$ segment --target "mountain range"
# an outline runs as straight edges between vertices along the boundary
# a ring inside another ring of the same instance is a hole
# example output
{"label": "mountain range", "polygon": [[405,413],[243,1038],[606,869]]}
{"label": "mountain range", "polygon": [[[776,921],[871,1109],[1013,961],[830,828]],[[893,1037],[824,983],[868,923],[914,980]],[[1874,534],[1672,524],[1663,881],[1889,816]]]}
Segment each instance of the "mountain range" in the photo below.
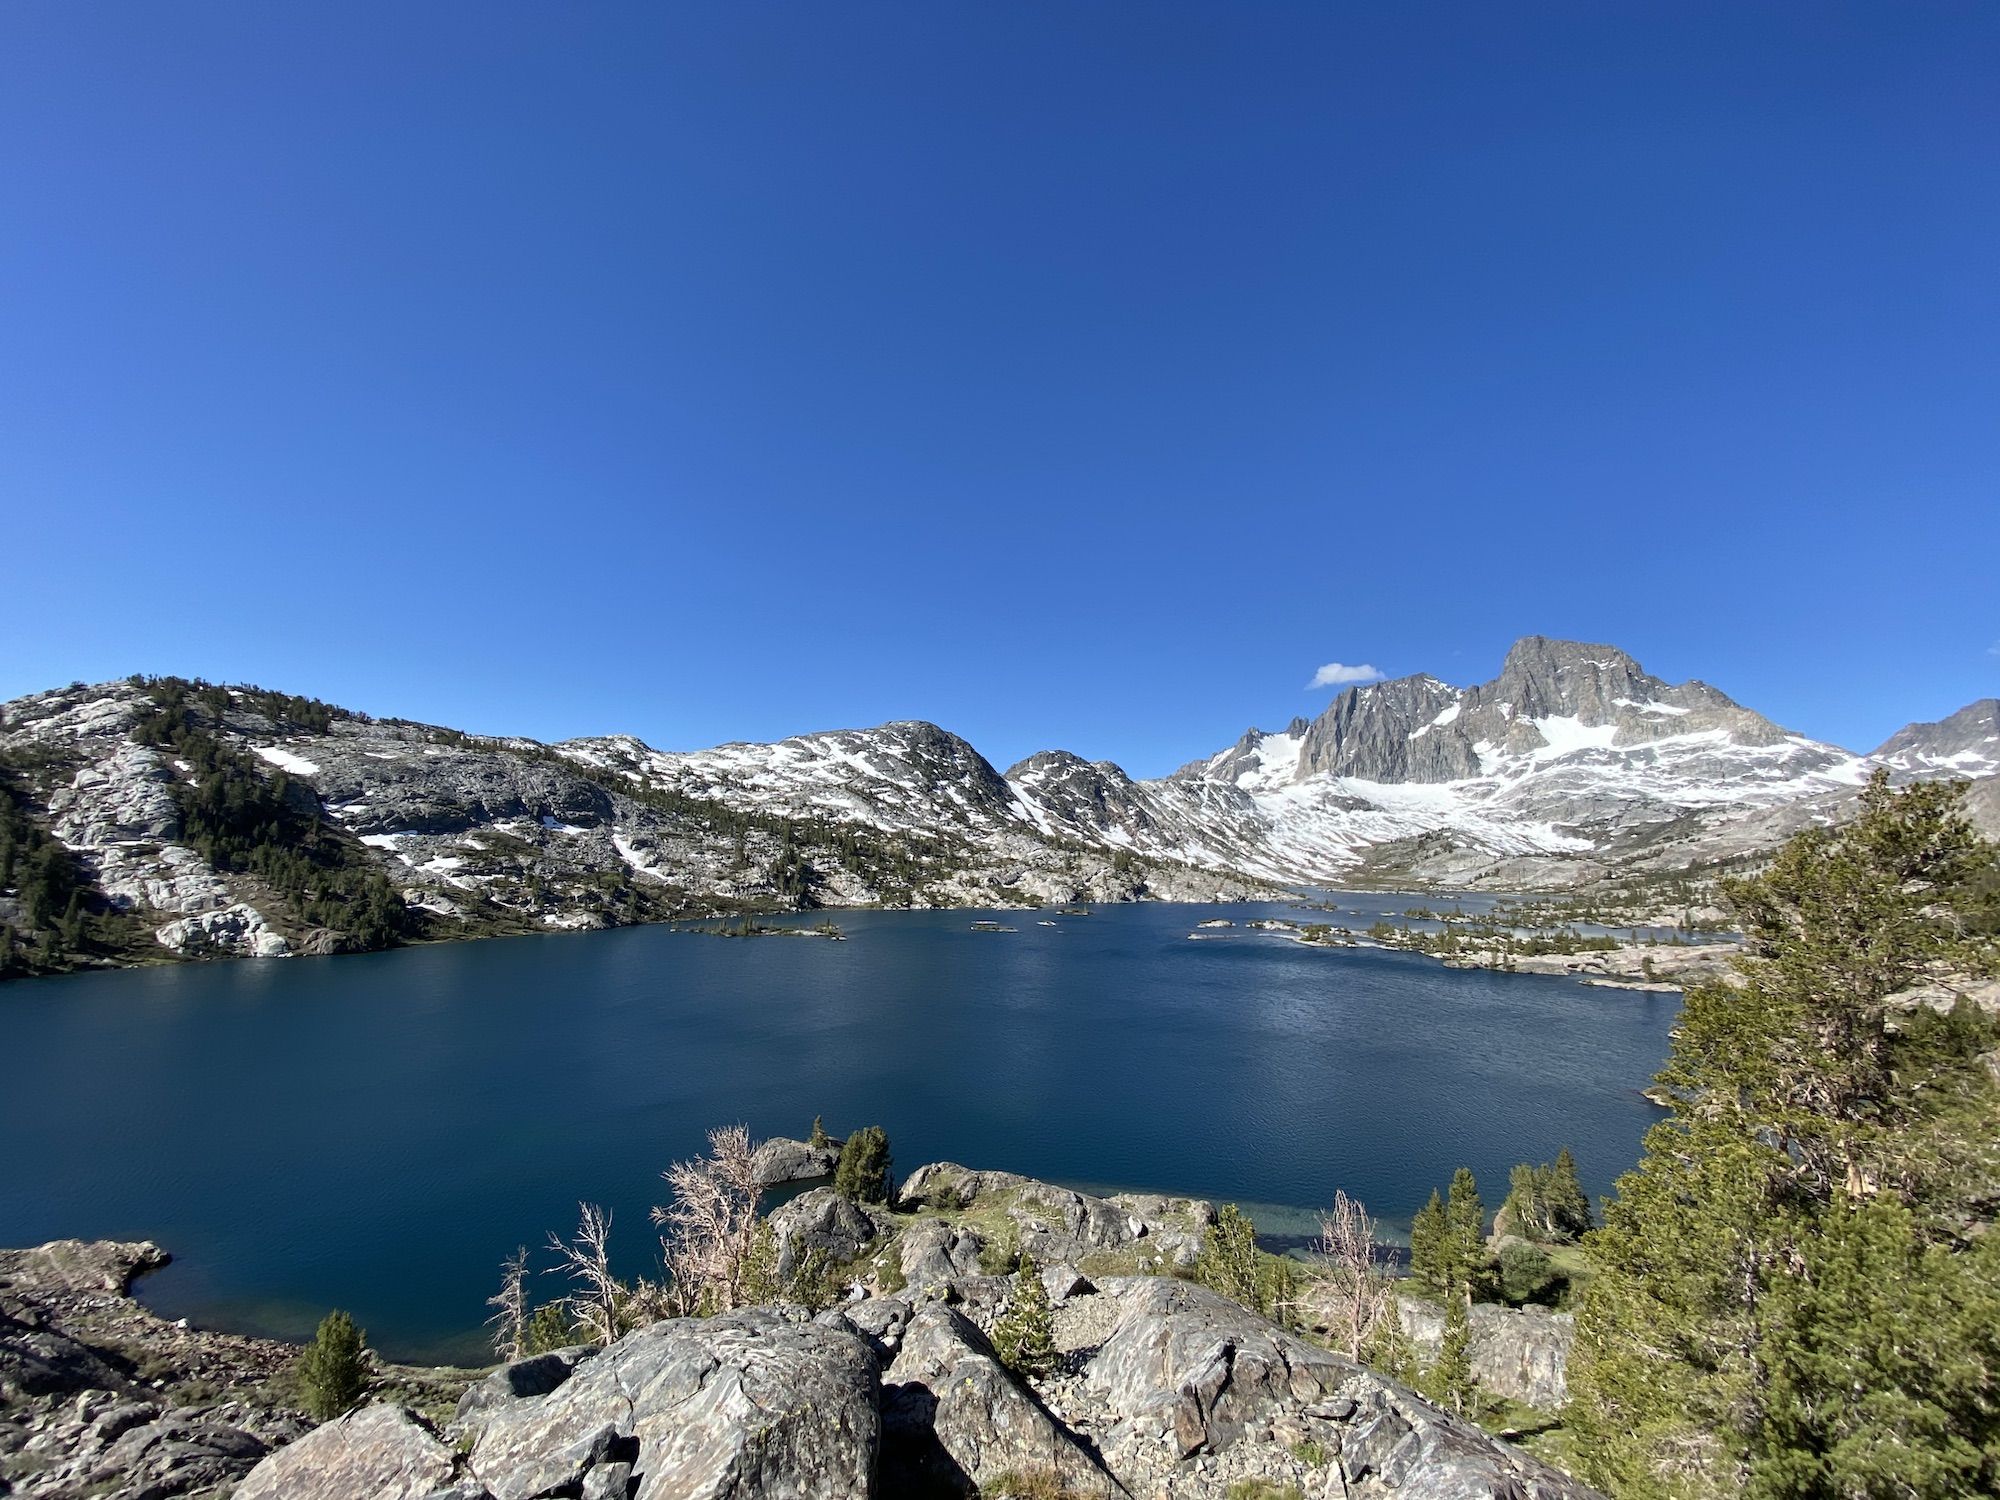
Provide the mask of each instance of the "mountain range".
{"label": "mountain range", "polygon": [[[186,953],[326,952],[406,938],[579,927],[757,909],[873,904],[963,906],[1139,899],[1228,900],[1308,887],[1385,884],[1528,890],[1725,869],[1755,858],[1800,827],[1837,820],[1878,766],[1899,779],[1944,775],[1971,779],[1974,817],[2000,829],[2000,701],[1982,700],[1937,723],[1911,724],[1866,756],[1788,731],[1703,682],[1665,683],[1617,648],[1535,637],[1516,642],[1493,680],[1462,688],[1423,674],[1347,688],[1316,718],[1260,731],[1162,778],[1136,781],[1114,764],[1045,750],[1000,773],[966,741],[928,722],[902,722],[689,752],[657,750],[626,734],[546,744],[379,718],[260,689],[145,678],[45,692],[0,705],[0,754],[13,830],[0,917],[22,941],[67,913],[71,937],[116,918],[138,942]],[[72,885],[23,883],[33,848],[67,861]]]}

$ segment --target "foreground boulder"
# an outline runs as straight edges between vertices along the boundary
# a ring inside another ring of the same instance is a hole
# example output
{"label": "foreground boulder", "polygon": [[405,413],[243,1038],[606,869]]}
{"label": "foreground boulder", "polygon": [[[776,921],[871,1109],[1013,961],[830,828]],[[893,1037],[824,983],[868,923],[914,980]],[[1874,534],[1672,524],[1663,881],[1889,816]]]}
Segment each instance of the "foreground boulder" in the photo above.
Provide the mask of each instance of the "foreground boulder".
{"label": "foreground boulder", "polygon": [[449,1482],[454,1470],[454,1455],[408,1408],[386,1404],[365,1407],[320,1427],[260,1461],[237,1490],[235,1500],[344,1500],[366,1496],[368,1500],[421,1500]]}
{"label": "foreground boulder", "polygon": [[[602,1349],[579,1346],[516,1361],[474,1380],[383,1366],[383,1386],[427,1412],[458,1407],[442,1434],[403,1405],[371,1405],[315,1430],[270,1403],[298,1350],[168,1325],[113,1289],[158,1256],[147,1247],[62,1244],[0,1255],[0,1493],[45,1500],[219,1500],[236,1486],[244,1500],[403,1500],[732,1500],[975,1495],[1004,1479],[1027,1492],[1208,1500],[1244,1483],[1251,1493],[1372,1500],[1583,1500],[1592,1492],[1360,1365],[1292,1335],[1204,1287],[1167,1276],[1115,1274],[1117,1266],[1161,1262],[1205,1221],[1206,1206],[1171,1199],[1102,1199],[1014,1176],[944,1167],[913,1173],[914,1196],[933,1210],[914,1222],[810,1192],[775,1215],[793,1256],[878,1241],[876,1267],[912,1273],[899,1295],[853,1295],[815,1317],[789,1305],[653,1323]],[[982,1249],[1018,1241],[1048,1257],[1040,1269],[1058,1358],[1052,1372],[1028,1380],[1004,1368],[990,1341],[1020,1283],[979,1269]],[[1546,1399],[1569,1333],[1565,1317],[1494,1309],[1476,1315],[1475,1362],[1493,1385]],[[1486,1323],[1506,1335],[1483,1354]],[[1403,1309],[1421,1339],[1421,1303]]]}
{"label": "foreground boulder", "polygon": [[1163,1278],[1138,1278],[1106,1283],[1120,1307],[1110,1335],[1084,1369],[1081,1397],[1101,1407],[1103,1453],[1111,1469],[1136,1493],[1192,1497],[1214,1493],[1238,1478],[1319,1487],[1318,1467],[1335,1467],[1348,1496],[1395,1495],[1407,1500],[1583,1500],[1594,1491],[1495,1440],[1358,1364],[1290,1335],[1205,1287]]}
{"label": "foreground boulder", "polygon": [[966,1493],[984,1488],[1005,1473],[1051,1472],[1067,1486],[1094,1495],[1121,1489],[1033,1393],[1002,1366],[983,1334],[961,1314],[939,1302],[918,1310],[902,1335],[900,1351],[883,1378],[883,1493],[893,1495]]}
{"label": "foreground boulder", "polygon": [[706,1320],[670,1319],[632,1333],[605,1351],[583,1360],[551,1390],[505,1402],[482,1398],[465,1429],[473,1438],[467,1472],[497,1500],[519,1500],[581,1488],[633,1494],[640,1500],[687,1500],[711,1496],[851,1496],[869,1493],[878,1453],[877,1361],[866,1343],[855,1334],[822,1325],[788,1323],[769,1310],[749,1309]]}
{"label": "foreground boulder", "polygon": [[865,1248],[884,1233],[890,1224],[886,1214],[837,1195],[830,1186],[811,1190],[774,1210],[767,1218],[779,1249],[778,1272],[783,1279],[793,1275],[812,1251],[821,1251],[832,1265],[840,1265],[857,1259]]}
{"label": "foreground boulder", "polygon": [[897,1245],[899,1269],[909,1286],[921,1288],[941,1286],[959,1277],[980,1274],[987,1240],[976,1231],[935,1219],[922,1219],[904,1232]]}

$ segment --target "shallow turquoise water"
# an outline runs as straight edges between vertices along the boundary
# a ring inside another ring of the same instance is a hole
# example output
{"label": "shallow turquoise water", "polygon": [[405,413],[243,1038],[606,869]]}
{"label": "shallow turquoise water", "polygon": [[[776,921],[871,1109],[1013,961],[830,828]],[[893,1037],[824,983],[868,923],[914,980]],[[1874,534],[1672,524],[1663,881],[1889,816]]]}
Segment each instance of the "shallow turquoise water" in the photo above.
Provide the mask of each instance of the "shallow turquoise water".
{"label": "shallow turquoise water", "polygon": [[[1572,1146],[1594,1193],[1632,1163],[1655,1111],[1638,1093],[1664,1058],[1679,997],[1589,987],[1570,979],[1449,970],[1413,954],[1310,948],[1237,928],[1189,940],[1198,920],[1325,917],[1284,907],[1109,907],[1047,929],[1028,913],[836,913],[850,940],[727,939],[657,928],[455,944],[327,960],[246,961],[33,981],[0,987],[7,1087],[0,1091],[0,1245],[64,1236],[154,1238],[179,1259],[142,1289],[153,1306],[210,1325],[299,1336],[330,1306],[348,1307],[387,1354],[408,1358],[470,1357],[502,1256],[573,1225],[579,1197],[610,1204],[625,1271],[652,1273],[657,1247],[646,1214],[669,1161],[699,1152],[708,1125],[743,1120],[758,1136],[882,1123],[902,1169],[941,1157],[1088,1186],[1184,1192],[1255,1205],[1261,1230],[1282,1237],[1341,1186],[1389,1220],[1405,1220],[1460,1162],[1475,1168],[1494,1207],[1510,1163]],[[1341,897],[1342,918],[1362,926],[1410,899]],[[971,933],[982,914],[1019,930]]]}

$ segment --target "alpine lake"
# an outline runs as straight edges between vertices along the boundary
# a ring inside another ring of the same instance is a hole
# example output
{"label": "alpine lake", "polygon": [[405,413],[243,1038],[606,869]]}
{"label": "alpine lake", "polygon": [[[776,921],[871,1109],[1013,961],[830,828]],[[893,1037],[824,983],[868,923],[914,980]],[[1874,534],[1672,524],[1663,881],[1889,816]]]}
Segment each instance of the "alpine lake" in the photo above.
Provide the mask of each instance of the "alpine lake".
{"label": "alpine lake", "polygon": [[882,1124],[900,1171],[940,1158],[1090,1189],[1170,1192],[1241,1204],[1272,1249],[1303,1243],[1337,1188],[1361,1199],[1394,1231],[1463,1163],[1496,1208],[1511,1164],[1573,1149],[1590,1192],[1607,1193],[1660,1113],[1640,1093],[1665,1058],[1680,996],[1591,986],[1572,978],[1451,969],[1417,953],[1312,947],[1243,924],[1260,917],[1361,928],[1439,896],[1334,893],[1335,913],[1284,905],[1096,905],[1085,915],[1019,911],[834,911],[843,941],[810,934],[820,915],[768,920],[799,931],[744,939],[663,926],[433,945],[362,956],[185,964],[37,980],[0,986],[0,1041],[9,1063],[0,1098],[0,1244],[20,1247],[59,1237],[153,1239],[176,1257],[138,1291],[160,1313],[234,1331],[304,1338],[329,1307],[345,1307],[392,1359],[484,1363],[483,1321],[503,1256],[574,1228],[581,1199],[612,1209],[614,1258],[626,1274],[657,1274],[658,1243],[647,1209],[664,1197],[663,1168],[703,1150],[708,1127],[742,1121],[757,1138]]}

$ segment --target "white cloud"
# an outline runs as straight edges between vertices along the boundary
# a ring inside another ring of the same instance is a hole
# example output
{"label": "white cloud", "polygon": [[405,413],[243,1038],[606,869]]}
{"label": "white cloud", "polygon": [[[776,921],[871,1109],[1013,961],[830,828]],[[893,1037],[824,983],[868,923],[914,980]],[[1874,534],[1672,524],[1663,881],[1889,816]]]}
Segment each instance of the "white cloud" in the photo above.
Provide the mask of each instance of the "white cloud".
{"label": "white cloud", "polygon": [[1997,641],[1988,647],[1988,655],[2000,656],[2000,641]]}
{"label": "white cloud", "polygon": [[1371,682],[1381,679],[1386,675],[1372,665],[1349,665],[1338,662],[1331,662],[1319,667],[1308,686],[1308,690],[1331,686],[1340,686]]}

